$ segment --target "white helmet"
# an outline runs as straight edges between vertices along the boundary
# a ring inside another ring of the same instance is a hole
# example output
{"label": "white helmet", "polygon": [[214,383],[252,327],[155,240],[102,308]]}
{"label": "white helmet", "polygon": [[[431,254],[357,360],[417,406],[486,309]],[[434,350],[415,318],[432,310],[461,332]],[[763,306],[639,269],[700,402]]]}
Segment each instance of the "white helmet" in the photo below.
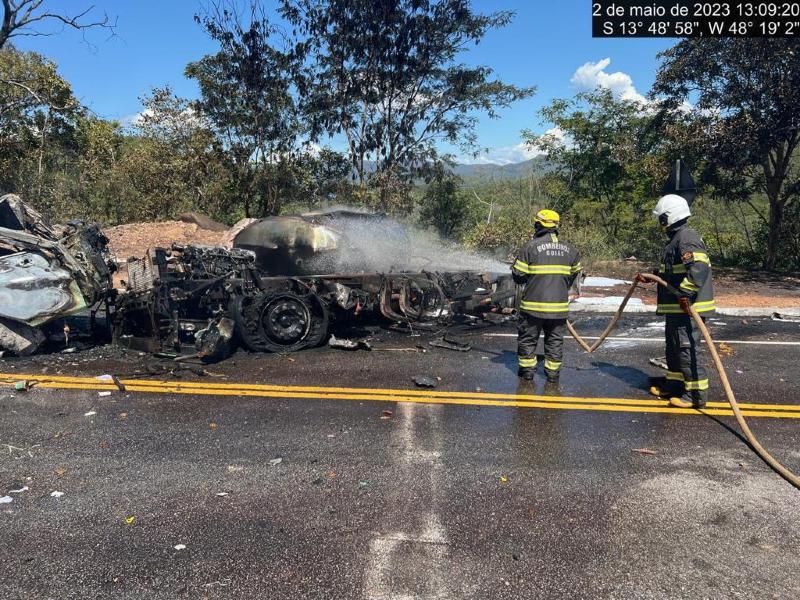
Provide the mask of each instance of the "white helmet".
{"label": "white helmet", "polygon": [[686,200],[682,196],[675,194],[669,194],[660,198],[653,211],[653,214],[662,226],[670,227],[676,223],[691,216],[690,208]]}

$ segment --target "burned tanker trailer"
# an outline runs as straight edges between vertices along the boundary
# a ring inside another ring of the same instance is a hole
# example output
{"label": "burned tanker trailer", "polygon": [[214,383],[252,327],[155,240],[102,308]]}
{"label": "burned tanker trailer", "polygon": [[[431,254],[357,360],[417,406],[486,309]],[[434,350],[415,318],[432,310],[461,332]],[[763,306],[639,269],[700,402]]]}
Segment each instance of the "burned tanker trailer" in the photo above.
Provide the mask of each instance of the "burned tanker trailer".
{"label": "burned tanker trailer", "polygon": [[[382,319],[422,327],[449,322],[457,314],[511,310],[515,289],[510,276],[478,271],[403,271],[381,272],[365,270],[370,257],[360,257],[352,273],[334,272],[331,267],[354,255],[356,249],[330,224],[342,216],[338,211],[334,217],[324,213],[294,217],[271,217],[256,222],[239,232],[232,248],[175,245],[169,249],[155,249],[142,258],[128,260],[128,281],[117,299],[113,334],[119,344],[147,351],[181,350],[184,345],[194,342],[198,355],[219,358],[237,341],[253,352],[291,352],[324,344],[331,329],[355,320]],[[408,242],[400,225],[389,243]],[[371,220],[369,214],[359,214],[358,221],[366,226]]]}

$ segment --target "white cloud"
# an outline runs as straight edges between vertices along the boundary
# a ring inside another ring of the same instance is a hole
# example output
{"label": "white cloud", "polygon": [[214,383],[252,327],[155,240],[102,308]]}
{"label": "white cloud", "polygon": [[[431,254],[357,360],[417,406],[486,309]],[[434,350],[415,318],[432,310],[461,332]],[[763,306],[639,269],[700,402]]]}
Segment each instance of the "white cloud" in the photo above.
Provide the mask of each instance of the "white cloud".
{"label": "white cloud", "polygon": [[560,127],[556,126],[551,128],[544,132],[543,136],[549,137],[557,141],[562,143],[565,141],[566,135],[564,131]]}
{"label": "white cloud", "polygon": [[606,68],[612,63],[609,57],[596,62],[587,62],[576,70],[571,79],[571,83],[582,90],[608,89],[617,97],[629,101],[636,101],[644,104],[648,103],[647,99],[637,91],[630,76],[626,73],[619,71],[607,73]]}
{"label": "white cloud", "polygon": [[145,116],[149,116],[153,114],[152,110],[148,109],[132,114],[126,115],[118,119],[119,123],[124,127],[136,127],[142,124],[143,120]]}
{"label": "white cloud", "polygon": [[465,156],[457,157],[457,162],[464,164],[483,164],[504,165],[522,162],[543,154],[539,151],[532,148],[524,141],[514,145],[497,147],[491,148],[477,156]]}

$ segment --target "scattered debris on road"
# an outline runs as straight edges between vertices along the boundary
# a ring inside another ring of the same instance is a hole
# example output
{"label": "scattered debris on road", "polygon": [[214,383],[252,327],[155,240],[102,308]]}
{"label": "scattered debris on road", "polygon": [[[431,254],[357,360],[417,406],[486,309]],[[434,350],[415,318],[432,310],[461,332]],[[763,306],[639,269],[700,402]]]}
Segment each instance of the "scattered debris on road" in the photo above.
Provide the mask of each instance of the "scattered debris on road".
{"label": "scattered debris on road", "polygon": [[282,457],[275,457],[277,458],[270,459],[269,463],[271,467],[272,466],[276,466],[282,463],[283,459]]}
{"label": "scattered debris on road", "polygon": [[424,376],[415,376],[413,379],[414,383],[419,387],[434,388],[436,387],[438,382],[434,379],[430,377]]}
{"label": "scattered debris on road", "polygon": [[332,334],[328,342],[328,346],[332,348],[347,350],[354,350],[363,349],[368,351],[372,351],[372,346],[365,340],[353,340],[338,338]]}
{"label": "scattered debris on road", "polygon": [[0,497],[0,504],[7,504],[13,502],[14,498],[8,495],[7,495]]}
{"label": "scattered debris on road", "polygon": [[54,491],[50,493],[50,496],[55,498],[59,498],[65,495],[65,493],[61,491]]}
{"label": "scattered debris on road", "polygon": [[469,352],[472,348],[471,344],[453,338],[447,335],[430,341],[429,345],[436,347],[462,352]]}
{"label": "scattered debris on road", "polygon": [[631,450],[634,452],[645,455],[656,455],[657,451],[645,448],[636,448]]}
{"label": "scattered debris on road", "polygon": [[719,353],[724,356],[733,356],[734,352],[733,348],[728,344],[724,342],[720,342],[718,347],[719,349]]}

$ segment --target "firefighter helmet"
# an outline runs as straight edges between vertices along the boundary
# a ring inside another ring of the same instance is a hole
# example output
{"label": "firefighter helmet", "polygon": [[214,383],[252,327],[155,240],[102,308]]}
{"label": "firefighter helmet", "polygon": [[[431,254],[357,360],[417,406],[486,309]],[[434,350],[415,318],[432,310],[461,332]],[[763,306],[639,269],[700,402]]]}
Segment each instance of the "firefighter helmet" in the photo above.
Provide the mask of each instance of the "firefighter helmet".
{"label": "firefighter helmet", "polygon": [[653,211],[653,214],[662,226],[670,227],[676,223],[691,216],[691,211],[685,198],[676,194],[668,194],[660,198]]}
{"label": "firefighter helmet", "polygon": [[535,216],[534,222],[545,228],[558,228],[560,221],[560,215],[555,211],[547,209],[542,209]]}

